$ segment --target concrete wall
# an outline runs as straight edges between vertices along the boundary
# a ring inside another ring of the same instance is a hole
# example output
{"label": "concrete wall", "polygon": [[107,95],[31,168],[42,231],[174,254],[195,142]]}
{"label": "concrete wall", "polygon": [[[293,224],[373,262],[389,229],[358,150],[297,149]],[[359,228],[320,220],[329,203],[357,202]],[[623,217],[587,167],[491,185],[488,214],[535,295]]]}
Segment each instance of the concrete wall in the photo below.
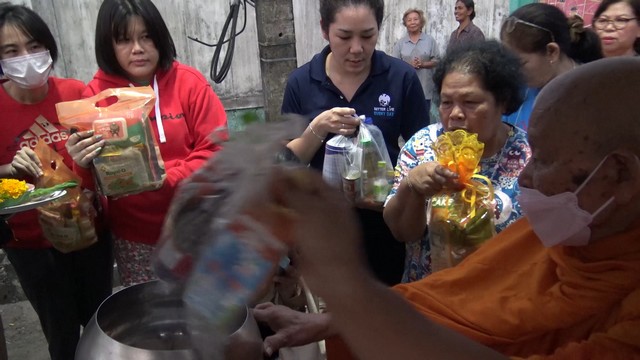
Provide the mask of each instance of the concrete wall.
{"label": "concrete wall", "polygon": [[[94,36],[96,16],[101,0],[9,0],[14,3],[26,4],[39,13],[50,26],[58,41],[62,56],[54,69],[58,76],[79,78],[87,83],[97,69],[94,57]],[[229,10],[229,0],[154,0],[164,18],[176,44],[179,60],[198,69],[208,77],[210,64],[214,49],[199,44],[186,38],[190,36],[214,44],[218,39]],[[211,84],[228,109],[261,107],[263,103],[255,13],[253,7],[248,7],[246,29],[237,40],[233,62],[228,77],[220,84]],[[382,50],[389,52],[397,39],[404,35],[405,29],[401,23],[402,12],[411,7],[425,9],[428,21],[426,31],[434,37],[443,50],[450,34],[457,26],[453,14],[455,0],[388,0],[378,46]],[[293,0],[298,64],[306,62],[325,45],[320,28],[317,0]],[[482,29],[487,37],[496,37],[502,20],[509,14],[509,0],[476,0],[476,25]],[[243,16],[241,11],[238,28],[242,26]]]}

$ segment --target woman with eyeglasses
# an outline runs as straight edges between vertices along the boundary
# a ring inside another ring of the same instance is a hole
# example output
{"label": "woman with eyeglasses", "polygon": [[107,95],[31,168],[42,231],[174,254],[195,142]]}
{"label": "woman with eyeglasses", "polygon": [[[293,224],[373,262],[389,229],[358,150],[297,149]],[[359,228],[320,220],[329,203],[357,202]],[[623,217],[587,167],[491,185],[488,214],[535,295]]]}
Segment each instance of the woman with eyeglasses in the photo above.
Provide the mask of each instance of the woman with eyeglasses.
{"label": "woman with eyeglasses", "polygon": [[513,12],[502,25],[500,35],[503,44],[516,54],[520,58],[524,75],[526,80],[525,101],[517,111],[504,118],[507,122],[526,130],[533,103],[541,88],[554,78],[573,69],[580,64],[599,59],[602,55],[597,35],[589,29],[583,27],[583,19],[576,15],[568,19],[562,11],[555,6],[542,3],[533,3],[522,7]]}
{"label": "woman with eyeglasses", "polygon": [[600,38],[603,52],[605,57],[624,56],[638,56],[640,53],[640,0],[604,0],[599,6],[594,14],[592,25]]}
{"label": "woman with eyeglasses", "polygon": [[[122,286],[129,286],[155,279],[155,274],[151,266],[151,255],[160,235],[165,216],[178,185],[218,150],[220,146],[212,143],[208,137],[216,129],[227,125],[226,115],[222,104],[208,82],[199,71],[175,60],[177,55],[173,40],[161,13],[151,0],[103,0],[98,12],[95,39],[96,58],[99,69],[82,93],[84,97],[92,96],[106,89],[133,86],[152,86],[156,95],[155,108],[150,115],[154,135],[166,169],[166,178],[160,189],[119,198],[107,197],[107,217],[114,235],[114,254]],[[69,139],[67,148],[75,163],[74,170],[83,177],[84,183],[93,184],[91,161],[101,152],[105,140],[88,132]]]}

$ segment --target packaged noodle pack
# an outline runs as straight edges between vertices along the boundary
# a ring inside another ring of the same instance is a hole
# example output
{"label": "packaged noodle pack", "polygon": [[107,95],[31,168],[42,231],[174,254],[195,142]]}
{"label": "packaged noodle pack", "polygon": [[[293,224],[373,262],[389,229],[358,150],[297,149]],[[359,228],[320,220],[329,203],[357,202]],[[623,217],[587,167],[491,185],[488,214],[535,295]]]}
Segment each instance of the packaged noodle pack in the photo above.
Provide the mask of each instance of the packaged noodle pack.
{"label": "packaged noodle pack", "polygon": [[[91,192],[82,190],[79,186],[67,189],[66,195],[38,208],[39,220],[44,235],[58,251],[66,253],[82,249],[94,244],[97,240],[95,225],[96,210],[93,205],[94,196]],[[40,140],[34,150],[43,165],[43,176],[39,177],[36,184],[36,188],[47,188],[73,181],[80,185],[81,179],[64,164],[62,156]]]}
{"label": "packaged noodle pack", "polygon": [[446,190],[433,196],[430,200],[427,212],[428,231],[431,248],[431,258],[432,270],[436,271],[455,266],[467,256],[473,252],[485,241],[495,235],[494,215],[494,201],[493,188],[489,179],[476,173],[485,146],[477,138],[477,134],[470,134],[463,130],[457,130],[453,132],[447,132],[440,136],[432,146],[436,156],[436,161],[459,175],[459,179],[462,189],[458,191]]}
{"label": "packaged noodle pack", "polygon": [[[93,130],[96,135],[101,135],[106,142],[102,151],[93,161],[95,175],[99,191],[106,196],[117,197],[160,188],[166,175],[162,158],[150,125],[149,114],[155,103],[155,96],[151,87],[109,88],[90,98],[55,104],[61,124],[68,128],[81,131]],[[108,101],[109,98],[116,98],[116,102],[108,106],[100,107],[95,105]]]}

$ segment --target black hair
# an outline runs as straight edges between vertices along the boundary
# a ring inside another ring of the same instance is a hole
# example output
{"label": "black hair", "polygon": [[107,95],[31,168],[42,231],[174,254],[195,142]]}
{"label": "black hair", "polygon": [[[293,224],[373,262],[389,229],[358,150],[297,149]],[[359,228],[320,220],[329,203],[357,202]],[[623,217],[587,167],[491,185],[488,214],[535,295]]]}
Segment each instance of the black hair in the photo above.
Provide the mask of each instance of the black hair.
{"label": "black hair", "polygon": [[509,16],[538,26],[547,30],[547,31],[520,23],[515,23],[513,29],[509,29],[509,19],[503,23],[500,34],[501,39],[520,50],[527,53],[546,53],[547,45],[553,41],[557,43],[562,53],[581,63],[586,63],[603,57],[599,38],[593,30],[584,28],[584,23],[581,17],[575,15],[568,19],[562,11],[555,6],[543,3],[533,3],[520,7]]}
{"label": "black hair", "polygon": [[456,4],[457,2],[461,2],[467,9],[472,9],[472,11],[470,15],[470,19],[472,20],[474,19],[476,15],[475,10],[475,4],[473,0],[456,0]]}
{"label": "black hair", "polygon": [[326,33],[328,33],[329,26],[335,21],[335,15],[342,9],[346,7],[366,6],[370,8],[374,13],[379,30],[382,23],[384,12],[384,0],[320,0],[320,13],[322,30]]}
{"label": "black hair", "polygon": [[127,78],[128,75],[118,62],[115,53],[113,42],[127,34],[129,25],[133,17],[139,16],[144,23],[148,34],[155,46],[159,54],[158,67],[165,70],[170,68],[176,56],[176,49],[168,28],[156,6],[149,0],[104,0],[98,12],[95,39],[95,48],[96,58],[99,68],[108,74],[117,75]]}
{"label": "black hair", "polygon": [[15,5],[5,1],[0,4],[0,29],[7,25],[12,25],[23,32],[32,39],[42,44],[50,53],[53,63],[57,62],[58,54],[58,48],[54,37],[45,21],[34,11],[23,5]]}
{"label": "black hair", "polygon": [[444,78],[450,73],[457,72],[477,76],[485,90],[492,94],[497,104],[504,105],[506,114],[514,113],[520,107],[524,99],[523,85],[524,81],[519,58],[505,47],[495,40],[467,43],[455,47],[447,52],[444,58],[437,65],[433,77],[437,93],[441,94]]}
{"label": "black hair", "polygon": [[[592,27],[597,18],[612,5],[616,3],[623,2],[627,3],[632,9],[637,23],[640,24],[640,0],[603,0],[598,7],[595,12],[592,21]],[[634,45],[634,49],[637,54],[640,54],[640,38],[636,38]]]}

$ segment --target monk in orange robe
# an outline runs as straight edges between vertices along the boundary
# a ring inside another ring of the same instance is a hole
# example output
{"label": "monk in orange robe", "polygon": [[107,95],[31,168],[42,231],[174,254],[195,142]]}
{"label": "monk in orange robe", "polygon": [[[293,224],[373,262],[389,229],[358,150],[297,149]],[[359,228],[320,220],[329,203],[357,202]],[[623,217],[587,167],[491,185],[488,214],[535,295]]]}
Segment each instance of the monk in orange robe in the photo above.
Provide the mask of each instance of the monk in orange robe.
{"label": "monk in orange robe", "polygon": [[640,359],[640,111],[640,58],[615,58],[589,63],[551,81],[540,93],[532,113],[528,137],[534,155],[519,179],[520,186],[536,194],[521,201],[525,216],[482,246],[456,267],[438,272],[417,282],[399,285],[392,290],[375,281],[364,265],[356,240],[360,236],[352,215],[340,197],[313,175],[308,175],[304,186],[300,186],[300,178],[284,174],[273,186],[282,205],[292,210],[301,255],[300,270],[313,291],[325,299],[330,314],[309,315],[268,304],[259,305],[254,312],[258,320],[267,322],[277,333],[264,341],[267,354],[283,346],[294,346],[328,337],[328,359],[356,358],[368,360],[381,359]]}

